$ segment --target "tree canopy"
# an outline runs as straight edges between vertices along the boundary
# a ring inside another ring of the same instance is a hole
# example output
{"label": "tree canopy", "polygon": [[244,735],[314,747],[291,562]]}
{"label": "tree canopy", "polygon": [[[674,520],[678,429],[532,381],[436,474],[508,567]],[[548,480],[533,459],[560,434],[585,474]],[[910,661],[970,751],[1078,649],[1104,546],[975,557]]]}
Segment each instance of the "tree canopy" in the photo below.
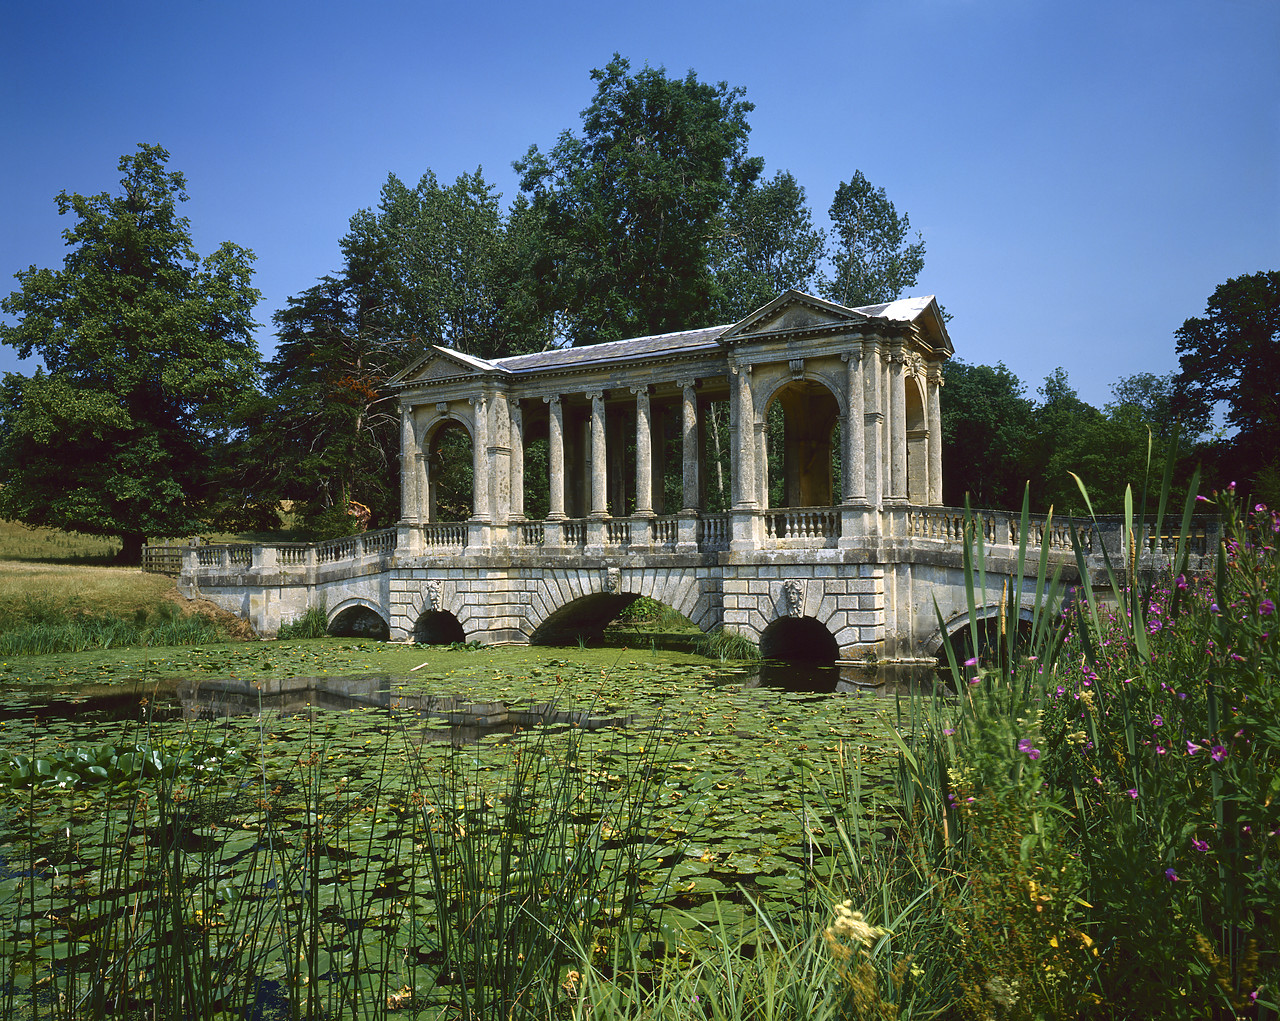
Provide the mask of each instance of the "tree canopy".
{"label": "tree canopy", "polygon": [[833,275],[822,283],[824,296],[842,305],[853,307],[889,302],[900,296],[906,288],[914,286],[924,264],[925,244],[918,234],[915,241],[909,243],[910,223],[907,213],[898,214],[883,187],[873,187],[859,170],[852,179],[839,185],[829,212],[834,228]]}
{"label": "tree canopy", "polygon": [[1271,502],[1280,501],[1280,455],[1276,451],[1276,438],[1280,433],[1280,270],[1235,277],[1218,286],[1207,303],[1206,316],[1187,319],[1175,334],[1181,369],[1173,381],[1175,412],[1204,422],[1215,405],[1224,405],[1227,426],[1237,431],[1230,444],[1217,443],[1215,460],[1222,464],[1222,473],[1255,488]]}
{"label": "tree canopy", "polygon": [[63,234],[69,248],[61,269],[30,268],[17,274],[21,287],[3,299],[3,311],[19,318],[17,324],[0,324],[0,339],[24,357],[37,353],[45,366],[30,377],[7,373],[0,391],[0,515],[27,523],[122,538],[122,558],[136,562],[146,535],[177,535],[200,527],[209,502],[216,497],[215,456],[232,427],[232,412],[241,392],[255,384],[258,368],[251,313],[260,295],[251,285],[253,254],[228,241],[202,261],[193,248],[189,221],[177,209],[187,198],[184,175],[165,169],[170,154],[159,146],[145,144],[119,160],[121,194],[58,194],[58,210],[77,219]]}

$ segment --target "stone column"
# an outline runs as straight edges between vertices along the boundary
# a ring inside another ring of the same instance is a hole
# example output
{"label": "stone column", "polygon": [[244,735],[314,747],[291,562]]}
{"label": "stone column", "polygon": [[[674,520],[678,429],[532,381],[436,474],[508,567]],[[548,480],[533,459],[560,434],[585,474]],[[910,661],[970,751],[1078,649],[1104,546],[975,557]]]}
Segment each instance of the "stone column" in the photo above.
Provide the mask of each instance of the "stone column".
{"label": "stone column", "polygon": [[650,420],[650,398],[648,386],[630,388],[636,400],[636,515],[653,515],[652,488],[652,432]]}
{"label": "stone column", "polygon": [[419,516],[419,498],[417,484],[415,452],[417,448],[414,433],[411,409],[406,405],[401,405],[401,414],[401,522],[417,521]]}
{"label": "stone column", "polygon": [[944,382],[941,368],[935,365],[929,367],[927,375],[928,427],[928,500],[931,505],[943,505],[942,430],[940,403],[940,393]]}
{"label": "stone column", "polygon": [[523,413],[519,400],[513,399],[508,402],[510,418],[510,511],[512,519],[523,520],[525,516],[524,509],[524,458]]}
{"label": "stone column", "polygon": [[882,427],[884,418],[882,396],[882,350],[877,336],[865,339],[863,345],[864,361],[864,392],[866,396],[864,414],[864,434],[866,441],[866,495],[869,502],[878,507],[882,505],[884,497]]}
{"label": "stone column", "polygon": [[561,399],[559,395],[543,398],[549,407],[548,459],[549,463],[549,503],[548,520],[560,521],[565,519],[565,464],[563,412]]}
{"label": "stone column", "polygon": [[847,379],[846,384],[847,415],[845,427],[842,432],[844,440],[842,475],[844,502],[862,504],[866,499],[865,400],[861,347],[841,356],[846,360]]}
{"label": "stone column", "polygon": [[734,550],[753,551],[757,548],[758,517],[757,512],[761,504],[758,493],[758,469],[763,472],[766,462],[760,459],[751,380],[751,367],[747,365],[730,366],[731,397],[731,444],[733,496],[730,548]]}
{"label": "stone column", "polygon": [[889,361],[890,381],[890,476],[889,497],[896,503],[905,503],[907,499],[907,452],[905,374],[905,353],[900,341],[892,344]]}
{"label": "stone column", "polygon": [[589,513],[591,517],[607,517],[607,479],[606,448],[606,427],[603,391],[593,391],[588,393],[591,403],[590,434],[591,466],[590,495],[590,508]]}
{"label": "stone column", "polygon": [[488,416],[489,453],[487,462],[489,479],[489,514],[494,523],[505,526],[510,516],[510,482],[511,478],[510,417],[507,399],[503,392],[490,396]]}
{"label": "stone column", "polygon": [[695,383],[694,379],[677,382],[682,391],[682,430],[683,450],[682,511],[697,511],[699,507],[699,454],[698,439],[699,435]]}
{"label": "stone column", "polygon": [[473,409],[473,519],[487,522],[490,518],[488,455],[489,451],[488,416],[490,400],[484,396],[477,396],[469,399]]}

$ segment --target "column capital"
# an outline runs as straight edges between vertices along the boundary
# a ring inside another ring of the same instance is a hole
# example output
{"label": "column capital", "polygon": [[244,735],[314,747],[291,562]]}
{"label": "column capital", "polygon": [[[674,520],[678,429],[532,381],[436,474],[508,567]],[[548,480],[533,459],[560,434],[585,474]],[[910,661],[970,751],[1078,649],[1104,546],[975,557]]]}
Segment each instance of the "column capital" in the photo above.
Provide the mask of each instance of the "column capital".
{"label": "column capital", "polygon": [[683,390],[694,389],[698,381],[696,378],[685,378],[683,379],[677,379],[676,384]]}
{"label": "column capital", "polygon": [[639,386],[632,386],[628,388],[632,394],[638,397],[650,397],[651,388],[649,384]]}
{"label": "column capital", "polygon": [[542,397],[543,402],[549,405],[558,406],[561,402],[561,395],[558,394],[554,395],[546,395]]}
{"label": "column capital", "polygon": [[592,401],[603,401],[604,395],[604,389],[597,389],[585,391],[584,395]]}
{"label": "column capital", "polygon": [[842,361],[857,366],[863,359],[863,354],[861,346],[842,352],[839,357]]}

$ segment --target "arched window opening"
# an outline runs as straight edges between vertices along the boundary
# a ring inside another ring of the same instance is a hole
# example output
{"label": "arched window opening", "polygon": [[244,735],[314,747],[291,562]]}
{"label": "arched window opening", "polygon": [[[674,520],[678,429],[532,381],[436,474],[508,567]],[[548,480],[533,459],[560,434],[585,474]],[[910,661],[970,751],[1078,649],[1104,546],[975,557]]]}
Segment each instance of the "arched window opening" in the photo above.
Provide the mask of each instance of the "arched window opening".
{"label": "arched window opening", "polygon": [[907,495],[910,503],[919,505],[928,504],[929,479],[928,474],[928,444],[929,440],[923,399],[917,379],[909,376],[906,380],[905,395],[907,457]]}
{"label": "arched window opening", "polygon": [[429,483],[428,520],[438,522],[455,522],[468,520],[473,514],[473,450],[471,435],[460,423],[450,420],[441,425],[432,435],[427,452]]}
{"label": "arched window opening", "polygon": [[766,450],[767,494],[770,507],[820,507],[836,504],[840,493],[840,439],[838,402],[825,386],[811,380],[798,380],[787,384],[773,396],[766,414]]}

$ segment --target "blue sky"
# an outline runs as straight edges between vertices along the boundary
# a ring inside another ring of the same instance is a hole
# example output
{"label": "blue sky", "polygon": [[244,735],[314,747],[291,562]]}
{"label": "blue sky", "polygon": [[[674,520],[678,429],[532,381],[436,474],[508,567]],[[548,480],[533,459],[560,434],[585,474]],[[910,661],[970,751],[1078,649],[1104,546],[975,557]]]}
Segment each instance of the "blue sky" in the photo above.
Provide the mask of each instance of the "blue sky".
{"label": "blue sky", "polygon": [[[768,169],[793,171],[822,224],[836,186],[859,169],[889,196],[927,241],[926,265],[915,293],[934,293],[954,316],[950,328],[958,357],[977,363],[1004,362],[1035,391],[1045,375],[1062,365],[1084,399],[1101,406],[1120,376],[1176,369],[1173,332],[1226,278],[1280,266],[1280,4],[1273,0],[1057,0],[847,0],[843,2],[605,2],[340,3],[74,0],[9,6],[0,51],[0,113],[7,156],[0,164],[0,294],[12,290],[17,269],[60,265],[63,249],[54,195],[115,190],[117,158],[143,141],[164,145],[188,180],[187,214],[201,255],[230,239],[256,252],[260,323],[339,262],[337,243],[354,211],[374,204],[390,172],[412,184],[429,168],[444,182],[480,166],[510,201],[517,189],[510,163],[535,143],[546,150],[563,129],[576,129],[594,90],[588,74],[618,51],[633,61],[743,87],[753,103],[751,147]],[[20,368],[13,350],[2,348],[0,370]],[[268,354],[274,338],[264,324],[258,342]]]}

